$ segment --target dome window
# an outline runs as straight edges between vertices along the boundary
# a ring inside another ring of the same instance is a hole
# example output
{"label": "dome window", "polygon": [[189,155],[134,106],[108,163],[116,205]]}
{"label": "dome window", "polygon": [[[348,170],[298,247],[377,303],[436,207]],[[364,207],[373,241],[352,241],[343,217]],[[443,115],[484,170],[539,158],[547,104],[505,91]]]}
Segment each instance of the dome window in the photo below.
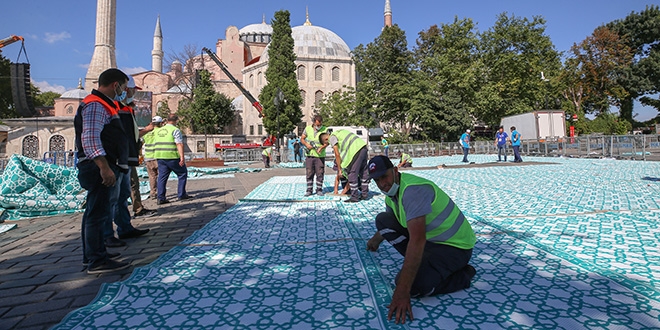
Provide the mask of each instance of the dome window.
{"label": "dome window", "polygon": [[317,66],[316,68],[315,66],[315,80],[318,81],[322,81],[323,79],[323,70],[321,66]]}
{"label": "dome window", "polygon": [[339,75],[340,71],[339,67],[333,67],[332,70],[332,81],[339,81]]}
{"label": "dome window", "polygon": [[297,80],[305,80],[305,66],[301,65],[297,67]]}

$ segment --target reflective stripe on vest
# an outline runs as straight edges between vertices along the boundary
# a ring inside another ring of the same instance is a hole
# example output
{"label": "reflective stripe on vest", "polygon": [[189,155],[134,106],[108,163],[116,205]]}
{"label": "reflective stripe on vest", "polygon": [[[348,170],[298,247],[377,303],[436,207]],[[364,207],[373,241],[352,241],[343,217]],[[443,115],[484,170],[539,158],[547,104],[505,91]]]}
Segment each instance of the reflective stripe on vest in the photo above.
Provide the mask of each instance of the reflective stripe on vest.
{"label": "reflective stripe on vest", "polygon": [[401,177],[400,182],[400,187],[397,193],[397,203],[390,197],[386,197],[386,205],[390,207],[394,212],[400,224],[407,229],[406,213],[402,206],[402,197],[406,188],[415,185],[420,185],[425,184],[433,187],[435,194],[435,198],[432,203],[432,211],[425,216],[426,226],[426,239],[430,242],[449,245],[462,249],[469,249],[473,248],[476,242],[476,236],[468,221],[460,210],[446,193],[445,193],[431,181],[408,173],[400,173]]}
{"label": "reflective stripe on vest", "polygon": [[355,156],[362,148],[366,146],[366,142],[357,135],[347,130],[339,130],[330,134],[338,139],[338,144],[341,160],[340,166],[344,169],[348,168],[348,167]]}
{"label": "reflective stripe on vest", "polygon": [[144,158],[148,160],[151,159],[155,159],[155,146],[154,142],[155,138],[154,131],[158,129],[159,128],[156,128],[143,136],[144,142]]}
{"label": "reflective stripe on vest", "polygon": [[320,154],[314,149],[321,145],[320,139],[320,135],[326,132],[327,128],[323,125],[315,134],[313,126],[310,125],[305,128],[305,136],[306,136],[305,140],[315,148],[307,151],[307,156],[310,157],[322,158],[326,156],[326,152],[324,148]]}
{"label": "reflective stripe on vest", "polygon": [[156,159],[180,159],[175,141],[174,140],[173,132],[177,130],[178,128],[170,124],[164,126],[155,130],[154,137],[154,155]]}

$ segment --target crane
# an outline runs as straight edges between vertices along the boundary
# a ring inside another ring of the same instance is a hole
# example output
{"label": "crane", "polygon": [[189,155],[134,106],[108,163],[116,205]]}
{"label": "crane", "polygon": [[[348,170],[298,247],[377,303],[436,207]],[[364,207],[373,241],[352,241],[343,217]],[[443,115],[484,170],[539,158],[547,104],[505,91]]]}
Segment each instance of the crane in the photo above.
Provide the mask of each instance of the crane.
{"label": "crane", "polygon": [[259,113],[259,118],[263,118],[263,108],[261,104],[252,96],[250,92],[245,89],[240,83],[229,71],[225,64],[218,58],[216,54],[209,49],[203,46],[202,50],[206,52],[211,58],[221,69],[230,79],[257,110]]}
{"label": "crane", "polygon": [[8,37],[0,40],[0,48],[4,48],[3,47],[18,41],[24,42],[24,38],[20,36],[12,35]]}

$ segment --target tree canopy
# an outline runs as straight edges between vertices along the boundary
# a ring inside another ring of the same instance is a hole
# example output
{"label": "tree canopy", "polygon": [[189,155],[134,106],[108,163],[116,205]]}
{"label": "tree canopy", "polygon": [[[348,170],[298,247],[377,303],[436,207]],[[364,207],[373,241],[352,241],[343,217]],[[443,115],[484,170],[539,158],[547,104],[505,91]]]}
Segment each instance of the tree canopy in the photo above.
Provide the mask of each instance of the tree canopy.
{"label": "tree canopy", "polygon": [[215,92],[210,77],[210,72],[200,69],[198,83],[193,91],[193,96],[192,100],[184,99],[180,101],[177,113],[180,118],[181,127],[186,127],[191,129],[194,134],[216,134],[223,133],[224,127],[230,124],[234,118],[234,109],[230,99],[223,94]]}

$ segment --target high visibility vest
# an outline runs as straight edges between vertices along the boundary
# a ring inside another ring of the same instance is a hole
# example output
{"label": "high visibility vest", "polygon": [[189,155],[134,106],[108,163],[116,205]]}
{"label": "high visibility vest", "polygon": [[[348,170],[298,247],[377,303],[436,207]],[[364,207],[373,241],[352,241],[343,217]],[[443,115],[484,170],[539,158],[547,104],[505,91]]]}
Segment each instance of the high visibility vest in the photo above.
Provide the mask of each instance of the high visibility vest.
{"label": "high visibility vest", "polygon": [[155,130],[154,136],[154,155],[156,159],[178,159],[180,158],[174,138],[173,132],[179,129],[172,124],[168,124],[164,126]]}
{"label": "high visibility vest", "polygon": [[353,159],[363,147],[366,147],[367,143],[357,135],[347,130],[337,130],[330,135],[335,136],[338,140],[338,144],[339,152],[341,159],[341,163],[340,165],[342,169],[347,169]]}
{"label": "high visibility vest", "polygon": [[156,128],[143,136],[144,144],[144,158],[145,160],[149,160],[156,159],[155,156],[155,146],[154,142],[155,138],[155,134],[153,133],[159,128]]}
{"label": "high visibility vest", "polygon": [[400,224],[407,229],[407,219],[405,211],[402,204],[402,198],[406,189],[411,186],[425,184],[433,187],[435,194],[435,198],[432,203],[432,211],[425,216],[426,224],[426,240],[438,244],[444,244],[456,247],[462,249],[472,249],[476,242],[476,236],[470,224],[462,213],[449,196],[431,181],[408,173],[400,173],[400,187],[397,193],[397,201],[395,202],[391,197],[387,196],[385,200],[387,206],[394,210],[395,215]]}
{"label": "high visibility vest", "polygon": [[262,151],[262,155],[269,157],[270,157],[272,150],[269,146],[268,148],[266,148]]}
{"label": "high visibility vest", "polygon": [[412,157],[408,154],[404,153],[402,153],[401,161],[402,163],[404,162],[408,163],[412,165],[413,161]]}
{"label": "high visibility vest", "polygon": [[324,148],[320,154],[315,149],[321,145],[320,138],[320,134],[327,132],[327,127],[323,126],[315,133],[312,125],[305,127],[305,136],[306,136],[305,140],[315,148],[307,151],[307,156],[310,157],[322,158],[326,156],[326,152]]}

